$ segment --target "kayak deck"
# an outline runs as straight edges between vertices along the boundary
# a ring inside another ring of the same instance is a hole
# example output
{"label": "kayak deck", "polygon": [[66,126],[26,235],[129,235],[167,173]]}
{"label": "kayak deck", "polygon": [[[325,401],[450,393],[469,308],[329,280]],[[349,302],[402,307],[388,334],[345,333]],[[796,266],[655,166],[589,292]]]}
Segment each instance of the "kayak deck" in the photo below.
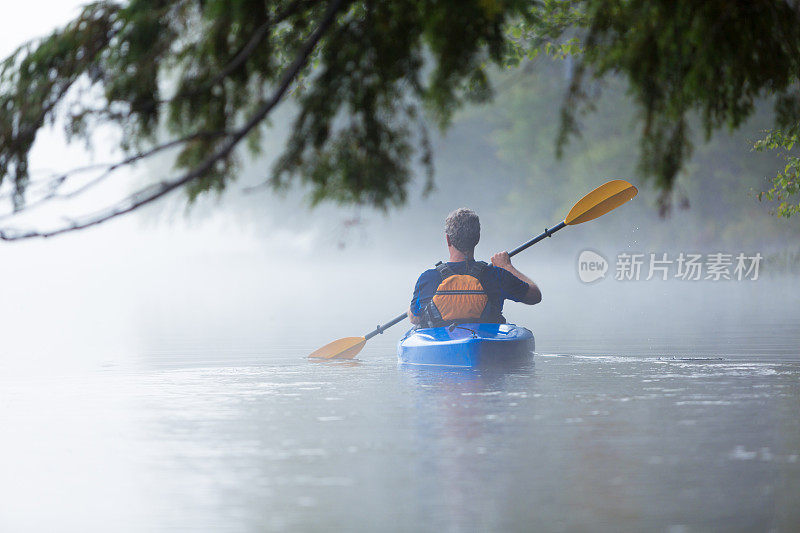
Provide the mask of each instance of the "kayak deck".
{"label": "kayak deck", "polygon": [[511,324],[466,323],[448,327],[412,329],[398,342],[398,359],[401,364],[467,367],[473,367],[514,362],[531,358],[535,347],[534,337],[531,330]]}

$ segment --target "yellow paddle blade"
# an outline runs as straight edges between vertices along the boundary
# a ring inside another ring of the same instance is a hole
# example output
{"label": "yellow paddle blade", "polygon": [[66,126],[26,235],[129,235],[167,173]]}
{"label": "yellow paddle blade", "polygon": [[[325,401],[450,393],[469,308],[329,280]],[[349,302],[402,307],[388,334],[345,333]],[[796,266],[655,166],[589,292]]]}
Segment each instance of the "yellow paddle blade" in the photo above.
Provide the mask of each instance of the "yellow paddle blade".
{"label": "yellow paddle blade", "polygon": [[564,221],[568,225],[574,225],[595,219],[609,212],[635,197],[638,193],[638,189],[627,181],[618,179],[610,181],[598,187],[586,195],[573,206]]}
{"label": "yellow paddle blade", "polygon": [[318,349],[310,354],[308,358],[317,358],[330,359],[334,358],[341,359],[353,359],[361,350],[367,341],[364,337],[347,337],[332,342]]}

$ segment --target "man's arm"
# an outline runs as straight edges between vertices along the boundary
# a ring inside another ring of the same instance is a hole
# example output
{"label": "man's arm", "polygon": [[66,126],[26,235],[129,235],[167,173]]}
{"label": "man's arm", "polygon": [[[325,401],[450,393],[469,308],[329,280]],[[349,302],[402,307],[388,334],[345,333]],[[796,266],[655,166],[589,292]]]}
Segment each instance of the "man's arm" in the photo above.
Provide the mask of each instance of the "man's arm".
{"label": "man's arm", "polygon": [[[407,312],[410,321],[413,325],[418,326],[422,323],[422,309],[432,296],[438,283],[439,275],[436,270],[431,269],[422,273],[416,282],[410,306]],[[420,314],[415,315],[415,311]]]}
{"label": "man's arm", "polygon": [[539,303],[542,299],[542,294],[536,283],[518,270],[512,264],[508,252],[499,252],[492,256],[491,261],[494,266],[504,269],[528,285],[528,290],[521,302],[530,305]]}

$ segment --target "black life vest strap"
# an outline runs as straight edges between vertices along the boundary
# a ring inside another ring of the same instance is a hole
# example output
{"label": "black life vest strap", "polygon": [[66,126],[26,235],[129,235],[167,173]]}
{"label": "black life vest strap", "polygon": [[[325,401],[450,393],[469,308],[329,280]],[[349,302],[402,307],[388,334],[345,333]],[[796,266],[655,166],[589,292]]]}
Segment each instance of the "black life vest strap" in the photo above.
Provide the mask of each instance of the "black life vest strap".
{"label": "black life vest strap", "polygon": [[454,271],[446,263],[440,262],[436,264],[435,268],[439,274],[441,278],[440,283],[444,281],[448,277],[455,275]]}
{"label": "black life vest strap", "polygon": [[467,262],[468,274],[473,276],[482,281],[482,276],[485,271],[488,267],[488,263],[481,261],[476,261],[472,260]]}

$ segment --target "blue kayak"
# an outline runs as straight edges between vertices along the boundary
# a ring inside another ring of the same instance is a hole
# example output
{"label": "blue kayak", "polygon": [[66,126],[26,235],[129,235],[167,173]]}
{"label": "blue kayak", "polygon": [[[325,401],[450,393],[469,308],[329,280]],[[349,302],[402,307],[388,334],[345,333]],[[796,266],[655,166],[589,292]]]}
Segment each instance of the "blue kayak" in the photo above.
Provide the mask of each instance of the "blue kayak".
{"label": "blue kayak", "polygon": [[466,367],[476,367],[528,360],[532,357],[535,346],[534,337],[531,330],[511,324],[466,323],[447,327],[412,329],[398,342],[398,361],[403,364]]}

